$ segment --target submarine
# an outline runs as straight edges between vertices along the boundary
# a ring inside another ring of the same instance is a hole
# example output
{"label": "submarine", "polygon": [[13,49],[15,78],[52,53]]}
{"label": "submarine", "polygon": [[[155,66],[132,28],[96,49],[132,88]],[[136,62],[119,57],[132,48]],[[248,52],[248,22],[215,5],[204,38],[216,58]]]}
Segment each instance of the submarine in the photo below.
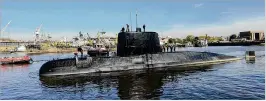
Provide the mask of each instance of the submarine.
{"label": "submarine", "polygon": [[134,70],[154,69],[159,68],[161,69],[170,67],[171,68],[180,68],[182,67],[188,69],[192,66],[198,66],[225,63],[241,59],[234,56],[229,56],[227,55],[208,52],[181,51],[175,52],[163,52],[160,43],[159,37],[157,32],[147,31],[141,31],[141,28],[136,28],[136,31],[125,31],[122,27],[122,30],[118,34],[118,40],[116,54],[92,55],[88,54],[87,56],[78,56],[77,54],[72,58],[61,59],[48,61],[42,65],[39,71],[39,76],[44,77],[68,76],[75,75],[93,75],[99,73],[105,73],[120,72]]}

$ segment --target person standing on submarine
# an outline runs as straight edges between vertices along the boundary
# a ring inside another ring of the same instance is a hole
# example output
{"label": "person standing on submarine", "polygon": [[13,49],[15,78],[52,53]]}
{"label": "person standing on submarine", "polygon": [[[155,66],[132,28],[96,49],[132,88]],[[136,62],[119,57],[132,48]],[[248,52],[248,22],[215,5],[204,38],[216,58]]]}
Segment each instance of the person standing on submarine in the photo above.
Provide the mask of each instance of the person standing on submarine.
{"label": "person standing on submarine", "polygon": [[83,50],[80,45],[79,47],[78,45],[77,51],[81,53],[81,57],[83,57]]}
{"label": "person standing on submarine", "polygon": [[175,43],[173,48],[174,52],[176,52],[176,49],[177,45]]}
{"label": "person standing on submarine", "polygon": [[171,42],[170,47],[170,52],[173,52],[173,44]]}
{"label": "person standing on submarine", "polygon": [[145,33],[145,29],[146,27],[144,23],[143,28],[143,29]]}
{"label": "person standing on submarine", "polygon": [[126,24],[127,28],[126,27],[126,32],[129,32],[129,26],[130,25]]}
{"label": "person standing on submarine", "polygon": [[121,32],[124,32],[125,30],[124,26],[123,28],[122,26]]}
{"label": "person standing on submarine", "polygon": [[163,43],[162,47],[164,53],[165,51],[165,45]]}
{"label": "person standing on submarine", "polygon": [[169,46],[166,42],[165,47],[166,45],[166,52],[168,52],[169,48]]}

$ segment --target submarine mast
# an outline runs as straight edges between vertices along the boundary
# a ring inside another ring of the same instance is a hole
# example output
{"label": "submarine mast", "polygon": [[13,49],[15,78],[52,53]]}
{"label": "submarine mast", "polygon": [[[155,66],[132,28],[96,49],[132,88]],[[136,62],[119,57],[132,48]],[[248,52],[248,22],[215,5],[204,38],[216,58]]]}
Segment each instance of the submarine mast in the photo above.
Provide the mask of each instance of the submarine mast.
{"label": "submarine mast", "polygon": [[131,13],[133,12],[130,12],[130,22],[131,32],[132,30],[132,22]]}
{"label": "submarine mast", "polygon": [[137,20],[137,9],[136,11],[136,32],[138,27]]}

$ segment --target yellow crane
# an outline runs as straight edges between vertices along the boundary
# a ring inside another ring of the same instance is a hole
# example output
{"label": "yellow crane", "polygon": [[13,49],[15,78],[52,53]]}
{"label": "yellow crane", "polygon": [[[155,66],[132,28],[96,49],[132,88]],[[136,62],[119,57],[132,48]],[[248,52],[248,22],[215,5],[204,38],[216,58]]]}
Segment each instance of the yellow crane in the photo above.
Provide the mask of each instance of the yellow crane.
{"label": "yellow crane", "polygon": [[0,33],[1,31],[0,36],[1,38],[1,34],[5,34],[4,33],[5,30],[12,21],[11,19],[3,29],[1,29]]}

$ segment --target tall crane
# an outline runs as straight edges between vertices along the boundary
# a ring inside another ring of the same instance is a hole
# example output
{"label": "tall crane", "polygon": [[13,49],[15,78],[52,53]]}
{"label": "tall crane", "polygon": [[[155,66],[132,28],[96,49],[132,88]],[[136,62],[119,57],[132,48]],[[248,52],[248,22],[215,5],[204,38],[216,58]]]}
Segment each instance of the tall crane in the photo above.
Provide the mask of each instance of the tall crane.
{"label": "tall crane", "polygon": [[3,34],[3,33],[11,22],[12,21],[11,19],[3,29],[1,29],[1,34]]}
{"label": "tall crane", "polygon": [[42,24],[37,28],[36,29],[35,34],[39,34],[40,32],[40,30],[42,26]]}
{"label": "tall crane", "polygon": [[36,28],[35,35],[35,41],[39,41],[39,36],[42,25],[42,23],[40,26]]}
{"label": "tall crane", "polygon": [[105,33],[102,29],[102,32],[99,32],[98,30],[97,36],[98,42],[101,43],[102,43],[102,41],[101,38],[102,40],[101,35],[102,35],[106,33],[106,31]]}

